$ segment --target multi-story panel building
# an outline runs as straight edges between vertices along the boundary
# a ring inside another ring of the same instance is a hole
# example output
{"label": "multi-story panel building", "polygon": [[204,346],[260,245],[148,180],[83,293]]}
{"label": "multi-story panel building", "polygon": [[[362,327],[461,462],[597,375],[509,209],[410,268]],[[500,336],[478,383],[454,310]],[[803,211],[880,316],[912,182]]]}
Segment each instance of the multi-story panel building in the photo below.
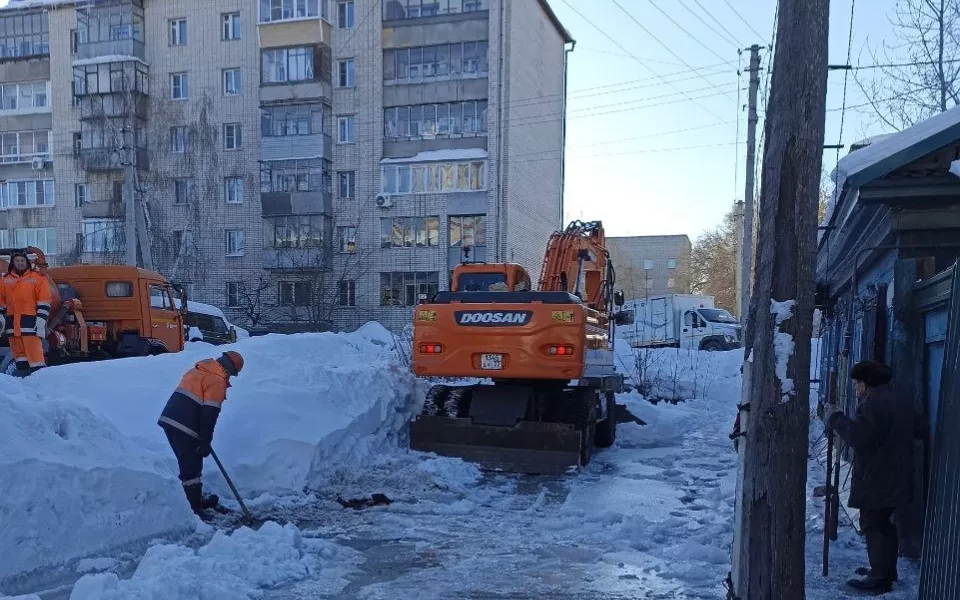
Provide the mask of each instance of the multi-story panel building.
{"label": "multi-story panel building", "polygon": [[690,261],[692,246],[688,235],[669,235],[667,236],[646,236],[608,237],[607,242],[616,273],[616,288],[623,289],[628,299],[654,296],[672,293],[690,293]]}
{"label": "multi-story panel building", "polygon": [[194,298],[224,307],[231,319],[253,327],[311,329],[354,326],[372,318],[392,327],[404,327],[418,298],[448,286],[451,269],[462,260],[519,261],[537,277],[547,236],[560,226],[566,65],[571,39],[544,0],[217,0],[106,0],[95,2],[12,0],[0,17],[10,21],[0,60],[0,242],[40,245],[55,263],[124,261],[127,231],[138,230],[140,261],[185,284]]}

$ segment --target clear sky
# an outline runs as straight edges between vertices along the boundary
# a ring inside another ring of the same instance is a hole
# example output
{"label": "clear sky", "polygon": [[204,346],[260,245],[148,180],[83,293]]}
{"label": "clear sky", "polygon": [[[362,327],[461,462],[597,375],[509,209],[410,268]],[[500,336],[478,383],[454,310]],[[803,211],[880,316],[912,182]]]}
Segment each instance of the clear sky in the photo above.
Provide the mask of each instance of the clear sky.
{"label": "clear sky", "polygon": [[[733,202],[744,197],[746,114],[741,108],[746,102],[747,76],[737,77],[738,66],[746,68],[748,53],[738,57],[737,50],[755,43],[768,46],[772,38],[776,0],[617,0],[647,31],[609,0],[550,0],[551,6],[577,42],[570,62],[565,210],[567,218],[602,219],[609,235],[688,234],[693,238],[718,224]],[[892,35],[887,16],[897,0],[858,1],[853,22],[853,64],[872,62],[869,53],[861,53],[866,43],[875,46]],[[843,64],[846,59],[851,0],[831,0],[830,64]],[[846,110],[842,143],[847,145],[869,135],[886,132],[867,109]],[[844,73],[836,70],[829,75],[827,110],[843,106]],[[838,143],[841,110],[827,112],[827,144]],[[861,105],[866,100],[851,76],[848,81],[847,106]],[[837,155],[833,150],[825,152],[825,167],[831,171]],[[763,67],[773,53],[763,50]],[[762,111],[757,137],[763,129]]]}

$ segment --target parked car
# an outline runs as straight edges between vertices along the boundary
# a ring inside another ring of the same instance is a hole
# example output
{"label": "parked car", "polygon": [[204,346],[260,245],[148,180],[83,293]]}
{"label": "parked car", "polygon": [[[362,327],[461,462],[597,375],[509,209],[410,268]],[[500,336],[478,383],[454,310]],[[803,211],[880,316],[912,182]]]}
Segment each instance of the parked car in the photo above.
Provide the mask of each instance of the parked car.
{"label": "parked car", "polygon": [[[216,345],[232,343],[239,339],[248,338],[250,335],[248,331],[229,322],[222,310],[215,306],[187,299],[187,312],[184,327],[185,340],[189,342],[202,341]],[[179,309],[181,303],[176,299],[177,308]]]}

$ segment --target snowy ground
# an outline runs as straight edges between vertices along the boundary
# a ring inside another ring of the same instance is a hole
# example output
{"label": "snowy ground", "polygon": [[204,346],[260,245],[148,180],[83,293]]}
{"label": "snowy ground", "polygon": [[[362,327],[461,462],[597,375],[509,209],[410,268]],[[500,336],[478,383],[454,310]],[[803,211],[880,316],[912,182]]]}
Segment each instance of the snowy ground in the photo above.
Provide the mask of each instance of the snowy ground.
{"label": "snowy ground", "polygon": [[[38,461],[54,490],[56,476],[70,475],[65,495],[71,502],[99,501],[119,495],[113,487],[137,484],[98,463],[117,456],[93,442],[106,433],[132,456],[130,467],[150,488],[140,514],[132,509],[125,521],[148,532],[141,544],[96,551],[73,544],[66,566],[0,580],[0,592],[35,595],[30,600],[83,600],[233,598],[374,600],[395,595],[431,599],[466,598],[594,598],[701,599],[726,597],[722,584],[729,567],[737,457],[728,436],[739,397],[741,353],[691,353],[661,350],[649,364],[657,375],[654,394],[664,399],[679,393],[687,402],[651,404],[636,392],[619,397],[648,425],[621,424],[615,447],[597,453],[585,471],[576,476],[549,478],[483,474],[467,462],[404,451],[403,426],[422,392],[401,370],[382,330],[372,328],[353,336],[294,336],[294,355],[282,356],[274,341],[251,339],[238,344],[245,354],[269,357],[274,370],[254,367],[245,385],[238,382],[230,392],[236,416],[217,428],[224,436],[224,461],[238,466],[234,476],[254,514],[272,520],[256,531],[218,532],[176,512],[183,502],[170,464],[154,435],[157,406],[116,408],[123,388],[145,395],[150,387],[165,402],[171,376],[203,354],[219,353],[199,346],[163,368],[162,385],[141,371],[103,396],[55,404],[55,411],[75,411],[91,423],[88,438],[73,436],[73,451],[83,450],[87,459],[70,462],[66,447],[51,459],[48,451],[0,464],[0,480],[11,465],[24,469]],[[862,544],[843,514],[840,540],[832,546],[830,579],[820,577],[823,501],[810,499],[808,526],[808,597],[814,600],[845,598],[840,586],[866,559]],[[22,551],[28,526],[11,526],[6,516],[15,508],[18,520],[35,518],[32,511],[0,499],[0,548],[8,558]],[[40,400],[59,397],[103,365],[81,365],[66,380],[51,369],[40,382]],[[345,509],[335,500],[367,497],[384,493],[393,504],[360,510]],[[916,597],[916,569],[902,563],[896,599]],[[150,496],[157,492],[170,505],[167,521],[150,530]],[[72,522],[93,532],[121,531],[121,521],[109,523],[110,505],[90,522]],[[244,414],[270,432],[269,450],[253,450],[255,430],[241,421]],[[817,460],[819,430],[815,421],[809,487],[822,483],[824,474]],[[8,400],[12,407],[50,427],[38,403]],[[8,418],[4,382],[0,382],[0,428]],[[113,473],[106,481],[84,479],[89,473]],[[54,531],[46,548],[70,538]],[[32,430],[25,428],[15,444],[25,444]],[[56,520],[63,515],[55,511],[39,515]],[[43,438],[44,447],[57,447],[56,440]]]}

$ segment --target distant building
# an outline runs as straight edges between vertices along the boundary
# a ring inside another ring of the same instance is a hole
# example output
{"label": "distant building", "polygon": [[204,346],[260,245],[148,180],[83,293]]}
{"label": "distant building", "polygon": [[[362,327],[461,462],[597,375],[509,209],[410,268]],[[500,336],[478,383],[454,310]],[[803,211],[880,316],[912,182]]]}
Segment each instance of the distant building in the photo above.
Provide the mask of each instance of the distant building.
{"label": "distant building", "polygon": [[691,241],[687,235],[668,235],[666,236],[647,236],[613,237],[607,238],[607,243],[615,268],[617,289],[623,289],[627,298],[634,298],[672,293],[688,293],[690,289],[690,260],[692,248]]}

